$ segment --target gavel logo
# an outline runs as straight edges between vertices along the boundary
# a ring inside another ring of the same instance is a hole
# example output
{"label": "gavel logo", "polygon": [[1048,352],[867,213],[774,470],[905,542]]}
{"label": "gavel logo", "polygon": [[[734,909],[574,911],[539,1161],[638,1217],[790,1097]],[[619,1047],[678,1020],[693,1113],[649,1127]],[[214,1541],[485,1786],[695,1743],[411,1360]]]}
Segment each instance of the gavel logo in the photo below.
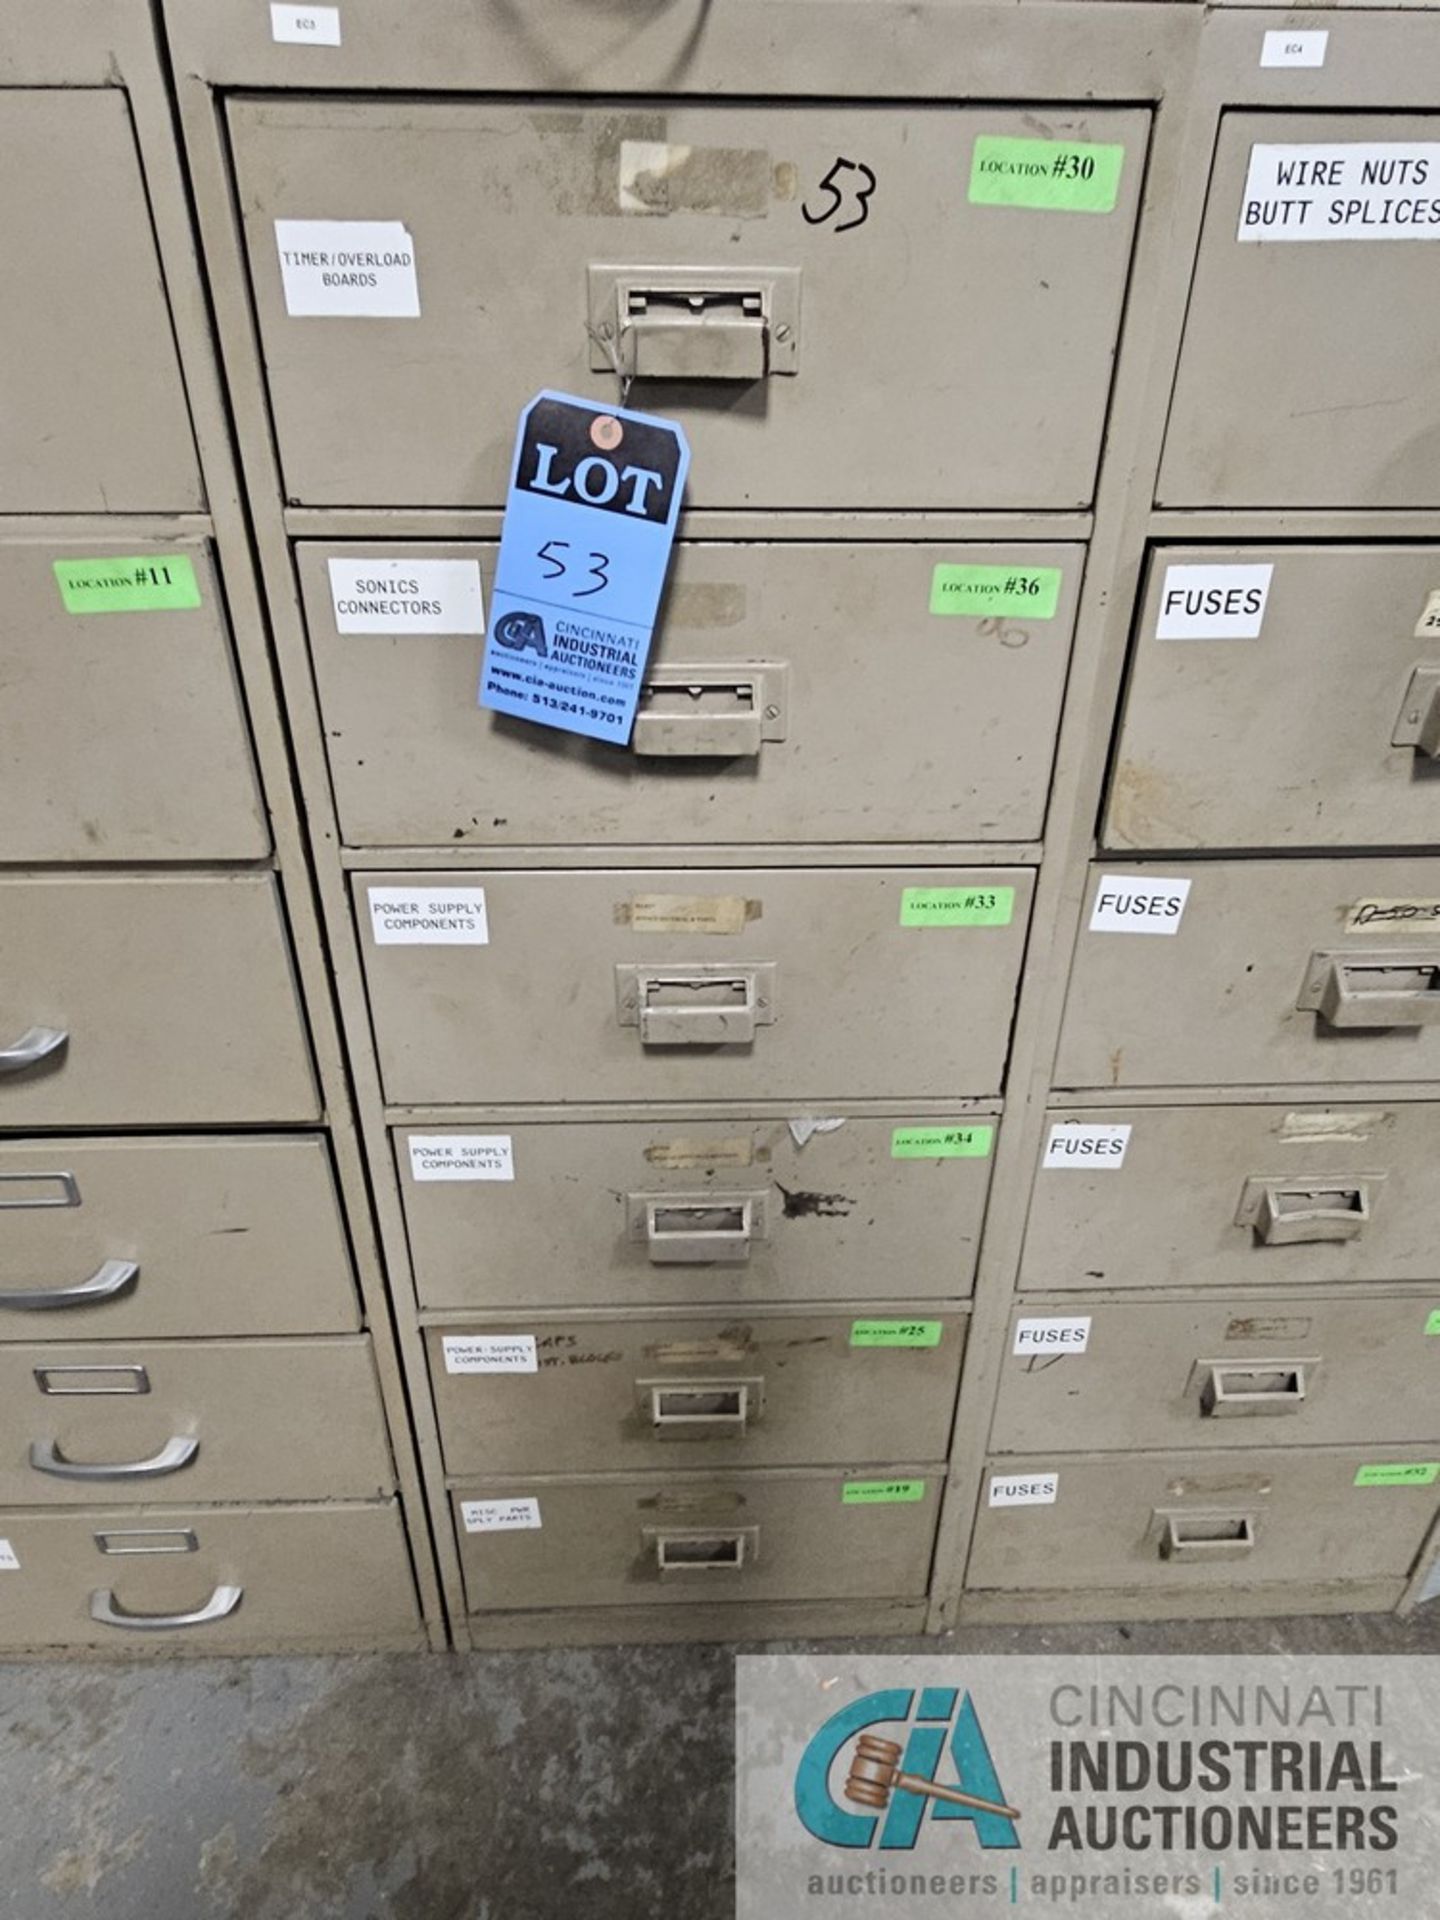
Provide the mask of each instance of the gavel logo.
{"label": "gavel logo", "polygon": [[930,1779],[901,1771],[899,1765],[902,1751],[900,1743],[874,1735],[862,1734],[858,1740],[844,1788],[845,1799],[878,1810],[887,1808],[892,1791],[901,1789],[1013,1820],[1020,1818],[1018,1809],[942,1785]]}

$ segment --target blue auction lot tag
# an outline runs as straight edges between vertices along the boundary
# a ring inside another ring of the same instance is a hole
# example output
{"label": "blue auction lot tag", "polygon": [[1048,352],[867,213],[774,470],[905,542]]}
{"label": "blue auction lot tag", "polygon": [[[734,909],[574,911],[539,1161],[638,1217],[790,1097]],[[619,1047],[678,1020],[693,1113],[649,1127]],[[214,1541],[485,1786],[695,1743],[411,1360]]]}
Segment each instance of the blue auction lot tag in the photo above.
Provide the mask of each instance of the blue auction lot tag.
{"label": "blue auction lot tag", "polygon": [[689,466],[689,447],[679,427],[668,421],[548,391],[533,400],[520,417],[478,696],[481,706],[547,726],[621,744],[629,739]]}

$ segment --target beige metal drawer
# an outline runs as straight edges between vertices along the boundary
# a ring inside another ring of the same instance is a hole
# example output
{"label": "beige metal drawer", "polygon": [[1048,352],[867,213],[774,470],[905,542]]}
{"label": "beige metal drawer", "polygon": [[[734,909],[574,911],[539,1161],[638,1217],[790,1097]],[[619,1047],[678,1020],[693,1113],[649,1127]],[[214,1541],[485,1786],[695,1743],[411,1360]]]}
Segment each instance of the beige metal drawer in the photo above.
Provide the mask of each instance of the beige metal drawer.
{"label": "beige metal drawer", "polygon": [[9,1648],[94,1647],[130,1657],[148,1650],[202,1654],[301,1647],[319,1649],[422,1643],[413,1578],[399,1507],[392,1501],[376,1504],[210,1508],[120,1507],[58,1513],[13,1509],[0,1514],[0,1538],[5,1544],[0,1643]]}
{"label": "beige metal drawer", "polygon": [[667,1606],[731,1600],[813,1600],[914,1597],[925,1594],[944,1478],[944,1468],[904,1465],[866,1474],[782,1471],[474,1480],[452,1494],[468,1607],[475,1612],[569,1606]]}
{"label": "beige metal drawer", "polygon": [[1435,1276],[1440,1238],[1440,1105],[1399,1103],[1381,1107],[1240,1105],[1103,1109],[1072,1106],[1051,1110],[1033,1187],[1019,1285],[1032,1289],[1251,1286],[1428,1280]]}
{"label": "beige metal drawer", "polygon": [[[1440,416],[1433,335],[1412,321],[1429,300],[1435,273],[1434,162],[1416,158],[1416,147],[1440,140],[1440,114],[1229,113],[1222,119],[1159,479],[1158,496],[1165,505],[1386,508],[1440,503],[1440,471],[1435,458]],[[1407,222],[1377,226],[1386,205],[1408,211]],[[1290,181],[1261,151],[1276,147]],[[1260,324],[1236,326],[1236,315],[1255,315]]]}
{"label": "beige metal drawer", "polygon": [[1440,749],[1440,621],[1424,636],[1416,628],[1440,579],[1440,547],[1162,547],[1152,552],[1103,833],[1104,845],[1121,850],[1367,847],[1432,843]]}
{"label": "beige metal drawer", "polygon": [[862,1315],[758,1313],[741,1321],[719,1315],[534,1316],[497,1326],[429,1327],[425,1334],[447,1472],[453,1475],[518,1471],[545,1472],[662,1467],[691,1472],[709,1464],[802,1465],[911,1458],[936,1460],[946,1455],[967,1317],[926,1307],[904,1315],[889,1303],[883,1312]]}
{"label": "beige metal drawer", "polygon": [[1415,1560],[1440,1499],[1435,1448],[1386,1448],[1256,1451],[1234,1461],[1194,1453],[1010,1457],[994,1463],[984,1477],[966,1580],[969,1590],[1123,1589],[1134,1591],[1275,1585],[1279,1611],[1284,1590],[1312,1583],[1395,1581],[1397,1592]]}
{"label": "beige metal drawer", "polygon": [[204,504],[187,407],[126,95],[118,89],[8,89],[0,94],[0,167],[6,186],[0,209],[0,255],[25,267],[0,321],[0,512],[194,511]]}
{"label": "beige metal drawer", "polygon": [[1000,1090],[1033,881],[1027,869],[680,870],[680,871],[369,873],[355,876],[355,901],[385,1094],[396,1104],[734,1098],[984,1097]]}
{"label": "beige metal drawer", "polygon": [[175,1136],[124,1140],[66,1137],[0,1141],[0,1338],[116,1339],[343,1332],[359,1327],[358,1301],[326,1143],[322,1138],[261,1136]]}
{"label": "beige metal drawer", "polygon": [[[228,118],[259,330],[287,494],[302,504],[450,506],[499,505],[506,490],[518,406],[543,387],[614,399],[617,364],[635,377],[628,404],[679,419],[693,446],[693,506],[1077,508],[1092,496],[1149,133],[1145,111],[1045,104],[1043,108],[648,102],[308,99],[231,99]],[[1001,167],[1017,166],[1092,168],[1096,208],[1065,213],[970,200],[1002,177],[985,165],[998,139]],[[356,322],[333,283],[344,266],[292,257],[360,247],[393,256],[359,298],[383,316]],[[363,430],[381,393],[393,433]],[[382,212],[389,232],[343,227],[347,216],[373,223]],[[525,273],[496,275],[496,262],[524,259]]]}
{"label": "beige metal drawer", "polygon": [[1440,1079],[1440,867],[1431,859],[1103,864],[1092,873],[1073,967],[1056,1069],[1056,1084],[1064,1088],[1309,1082],[1323,1085]]}
{"label": "beige metal drawer", "polygon": [[368,1336],[327,1338],[0,1346],[0,1504],[70,1505],[143,1499],[149,1503],[370,1498],[393,1490],[393,1473]]}
{"label": "beige metal drawer", "polygon": [[317,1096],[274,880],[267,875],[7,878],[0,879],[0,1125],[78,1127],[315,1120],[319,1115]]}
{"label": "beige metal drawer", "polygon": [[[257,783],[220,589],[209,546],[199,541],[160,543],[133,538],[61,542],[29,538],[0,540],[0,602],[6,609],[6,694],[0,706],[0,777],[6,800],[0,815],[0,859],[7,861],[139,862],[259,859],[270,850],[269,834]],[[137,567],[180,581],[180,605],[70,611],[56,572],[78,606],[124,600],[124,591],[88,584],[132,576]]]}
{"label": "beige metal drawer", "polygon": [[487,604],[494,574],[494,543],[397,544],[375,547],[301,543],[297,553],[343,838],[357,846],[890,842],[1035,840],[1040,836],[1083,555],[1080,547],[683,542],[677,546],[631,749],[526,727],[477,706],[480,638],[407,629],[455,616],[407,613],[399,591],[432,592],[435,560],[481,568]]}
{"label": "beige metal drawer", "polygon": [[1180,1302],[1026,1301],[1013,1313],[992,1430],[992,1451],[1030,1453],[1046,1446],[1076,1452],[1112,1449],[1215,1448],[1250,1451],[1257,1447],[1440,1442],[1440,1287],[1432,1294],[1365,1293],[1363,1299],[1263,1293]]}
{"label": "beige metal drawer", "polygon": [[843,1113],[818,1118],[498,1121],[462,1133],[423,1128],[396,1131],[394,1145],[418,1298],[429,1309],[585,1306],[955,1297],[971,1292],[998,1115],[992,1110],[969,1113],[947,1124],[896,1114],[881,1118]]}

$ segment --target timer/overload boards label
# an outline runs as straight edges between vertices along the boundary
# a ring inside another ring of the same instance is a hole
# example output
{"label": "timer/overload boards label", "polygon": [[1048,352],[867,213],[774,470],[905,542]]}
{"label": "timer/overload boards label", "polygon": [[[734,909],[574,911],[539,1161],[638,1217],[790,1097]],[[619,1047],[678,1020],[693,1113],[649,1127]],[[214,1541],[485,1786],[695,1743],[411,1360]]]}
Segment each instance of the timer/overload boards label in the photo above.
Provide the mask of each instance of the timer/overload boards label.
{"label": "timer/overload boards label", "polygon": [[1389,239],[1440,239],[1440,142],[1252,145],[1236,237],[1242,242]]}
{"label": "timer/overload boards label", "polygon": [[414,240],[401,221],[276,220],[274,224],[286,312],[293,317],[419,318],[420,312]]}
{"label": "timer/overload boards label", "polygon": [[479,690],[480,706],[598,740],[622,744],[629,740],[691,457],[684,435],[673,422],[548,391],[535,398],[520,416]]}

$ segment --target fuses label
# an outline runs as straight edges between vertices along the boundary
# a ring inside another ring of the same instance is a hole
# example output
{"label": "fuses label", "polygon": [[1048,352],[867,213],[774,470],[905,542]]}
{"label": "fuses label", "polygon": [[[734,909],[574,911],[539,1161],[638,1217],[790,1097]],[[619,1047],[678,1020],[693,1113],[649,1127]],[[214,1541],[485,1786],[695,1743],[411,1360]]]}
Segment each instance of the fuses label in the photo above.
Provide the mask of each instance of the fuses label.
{"label": "fuses label", "polygon": [[462,1525],[467,1533],[539,1529],[542,1524],[538,1498],[523,1497],[504,1500],[467,1500],[461,1502]]}
{"label": "fuses label", "polygon": [[1058,1498],[1058,1471],[1027,1475],[1019,1474],[991,1476],[986,1503],[992,1508],[1055,1504]]}
{"label": "fuses label", "polygon": [[275,220],[274,227],[286,312],[293,317],[419,318],[420,308],[414,240],[401,221]]}
{"label": "fuses label", "polygon": [[1093,1124],[1073,1122],[1059,1122],[1051,1125],[1041,1166],[1047,1170],[1117,1171],[1123,1164],[1132,1129],[1131,1124]]}
{"label": "fuses label", "polygon": [[374,944],[447,944],[488,945],[488,923],[484,887],[452,885],[442,886],[368,887],[367,894]]}
{"label": "fuses label", "polygon": [[1153,877],[1148,875],[1126,876],[1104,875],[1100,878],[1088,926],[1091,932],[1175,935],[1180,925],[1191,885],[1190,878]]}
{"label": "fuses label", "polygon": [[1012,1348],[1012,1354],[1026,1356],[1068,1354],[1083,1354],[1088,1348],[1091,1325],[1091,1316],[1065,1317],[1047,1317],[1020,1318],[1016,1324]]}
{"label": "fuses label", "polygon": [[968,192],[971,204],[1084,213],[1110,213],[1117,203],[1125,152],[1124,145],[985,135],[975,139]]}
{"label": "fuses label", "polygon": [[1440,142],[1384,142],[1331,144],[1256,144],[1251,148],[1237,231],[1239,242],[1438,239],[1440,227]]}
{"label": "fuses label", "polygon": [[1213,640],[1257,638],[1261,632],[1274,568],[1272,563],[1241,565],[1174,565],[1166,567],[1154,635],[1160,640]]}
{"label": "fuses label", "polygon": [[454,1374],[532,1374],[538,1372],[537,1342],[534,1335],[475,1335],[461,1336],[443,1335],[442,1346],[446,1373]]}
{"label": "fuses label", "polygon": [[408,1139],[408,1153],[412,1176],[416,1182],[488,1181],[509,1182],[514,1180],[512,1135],[506,1134],[412,1135]]}
{"label": "fuses label", "polygon": [[484,632],[484,609],[479,563],[474,559],[354,558],[330,557],[327,563],[336,631],[342,634],[371,634],[405,632],[450,635],[478,635]]}

